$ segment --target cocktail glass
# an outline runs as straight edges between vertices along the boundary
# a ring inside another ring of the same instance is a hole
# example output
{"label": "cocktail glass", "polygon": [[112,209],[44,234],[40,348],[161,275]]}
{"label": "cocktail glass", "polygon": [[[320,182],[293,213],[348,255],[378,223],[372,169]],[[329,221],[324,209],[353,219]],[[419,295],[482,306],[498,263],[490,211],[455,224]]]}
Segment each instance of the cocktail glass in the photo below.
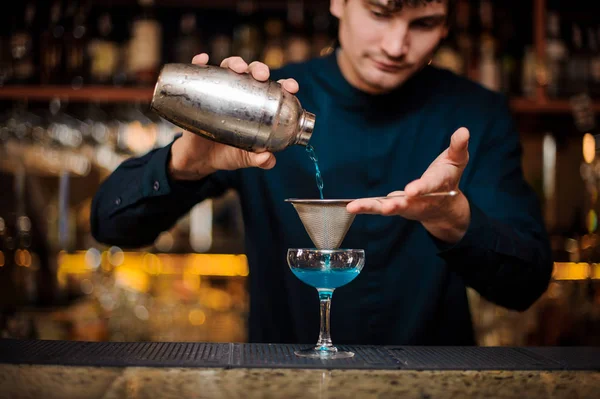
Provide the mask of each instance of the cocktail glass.
{"label": "cocktail glass", "polygon": [[294,275],[305,283],[317,289],[320,301],[320,332],[316,346],[294,352],[297,356],[313,358],[330,359],[348,358],[354,356],[353,352],[340,350],[333,345],[330,333],[330,319],[331,301],[334,290],[349,283],[357,277],[363,268],[365,259],[364,250],[360,249],[337,249],[289,248],[287,254],[287,262]]}

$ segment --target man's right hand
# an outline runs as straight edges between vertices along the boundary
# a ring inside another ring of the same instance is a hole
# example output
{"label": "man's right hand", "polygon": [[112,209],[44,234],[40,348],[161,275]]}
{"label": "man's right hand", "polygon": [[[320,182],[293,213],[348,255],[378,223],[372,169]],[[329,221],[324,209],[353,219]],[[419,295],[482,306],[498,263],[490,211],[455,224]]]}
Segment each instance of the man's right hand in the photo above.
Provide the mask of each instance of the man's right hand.
{"label": "man's right hand", "polygon": [[[169,173],[176,180],[199,180],[218,170],[233,170],[250,167],[258,167],[264,169],[270,169],[274,167],[276,162],[275,156],[269,152],[256,153],[247,151],[206,139],[189,131],[184,131],[182,136],[174,142],[171,148],[171,157],[169,165]],[[238,73],[250,73],[256,80],[265,81],[271,76],[268,66],[259,62],[252,62],[249,66],[241,57],[231,57],[226,59],[221,63],[221,67],[228,68]],[[293,79],[285,79],[279,81],[286,90],[293,94],[298,91],[298,83]],[[208,54],[203,53],[194,57],[192,64],[203,65],[208,64]]]}

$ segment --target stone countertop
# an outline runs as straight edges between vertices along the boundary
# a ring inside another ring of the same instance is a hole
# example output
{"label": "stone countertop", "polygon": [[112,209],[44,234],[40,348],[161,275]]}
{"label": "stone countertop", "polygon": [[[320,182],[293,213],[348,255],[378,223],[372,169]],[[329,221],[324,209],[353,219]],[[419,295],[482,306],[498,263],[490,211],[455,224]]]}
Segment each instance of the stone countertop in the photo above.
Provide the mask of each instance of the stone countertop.
{"label": "stone countertop", "polygon": [[600,372],[590,371],[441,371],[276,369],[173,368],[124,367],[120,368],[37,365],[20,365],[0,364],[0,398],[101,398],[105,399],[122,398],[270,398],[429,398],[595,398],[600,398]]}

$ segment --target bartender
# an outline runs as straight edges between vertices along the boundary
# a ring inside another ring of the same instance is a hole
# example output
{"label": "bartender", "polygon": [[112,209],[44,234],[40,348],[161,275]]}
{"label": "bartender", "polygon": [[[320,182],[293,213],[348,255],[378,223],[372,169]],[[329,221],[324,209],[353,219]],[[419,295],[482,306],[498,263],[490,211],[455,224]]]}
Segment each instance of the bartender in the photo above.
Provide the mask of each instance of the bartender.
{"label": "bartender", "polygon": [[[551,253],[537,198],[522,176],[519,135],[514,126],[506,98],[467,79],[429,65],[436,48],[448,32],[448,17],[454,9],[454,0],[331,0],[330,10],[339,20],[339,46],[330,55],[270,71],[266,65],[232,56],[220,65],[241,74],[248,73],[258,80],[277,79],[286,90],[297,95],[304,108],[318,116],[310,143],[318,154],[326,198],[365,198],[404,190],[410,197],[379,200],[359,199],[347,205],[348,211],[358,214],[346,237],[342,247],[365,249],[366,260],[362,273],[351,283],[336,290],[331,321],[332,338],[339,344],[434,345],[471,345],[475,343],[466,289],[472,287],[488,300],[509,309],[523,311],[529,308],[547,288],[552,270]],[[233,187],[240,195],[245,225],[246,249],[250,270],[250,305],[249,338],[251,342],[314,343],[319,325],[316,291],[293,276],[286,264],[286,249],[313,246],[292,206],[283,200],[287,198],[314,198],[318,196],[313,165],[303,147],[293,146],[275,155],[271,153],[252,153],[210,141],[185,131],[173,143],[123,163],[105,180],[94,197],[91,217],[92,233],[99,242],[126,247],[148,246],[197,203]],[[421,198],[418,193],[457,190],[457,196]],[[192,63],[208,64],[208,54],[199,54]]]}

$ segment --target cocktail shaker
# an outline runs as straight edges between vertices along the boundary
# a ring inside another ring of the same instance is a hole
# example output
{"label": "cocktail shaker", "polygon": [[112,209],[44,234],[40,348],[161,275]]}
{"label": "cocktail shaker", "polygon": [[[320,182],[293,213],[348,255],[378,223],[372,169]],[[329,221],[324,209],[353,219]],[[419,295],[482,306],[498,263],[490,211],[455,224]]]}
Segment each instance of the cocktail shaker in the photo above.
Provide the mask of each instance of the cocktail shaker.
{"label": "cocktail shaker", "polygon": [[152,97],[151,108],[165,119],[184,129],[211,140],[253,152],[269,151],[273,152],[280,151],[291,145],[307,145],[312,134],[315,122],[315,115],[303,109],[297,97],[284,90],[279,83],[270,80],[262,82],[256,80],[248,74],[240,74],[225,68],[207,65],[181,64],[165,64],[161,70]]}

